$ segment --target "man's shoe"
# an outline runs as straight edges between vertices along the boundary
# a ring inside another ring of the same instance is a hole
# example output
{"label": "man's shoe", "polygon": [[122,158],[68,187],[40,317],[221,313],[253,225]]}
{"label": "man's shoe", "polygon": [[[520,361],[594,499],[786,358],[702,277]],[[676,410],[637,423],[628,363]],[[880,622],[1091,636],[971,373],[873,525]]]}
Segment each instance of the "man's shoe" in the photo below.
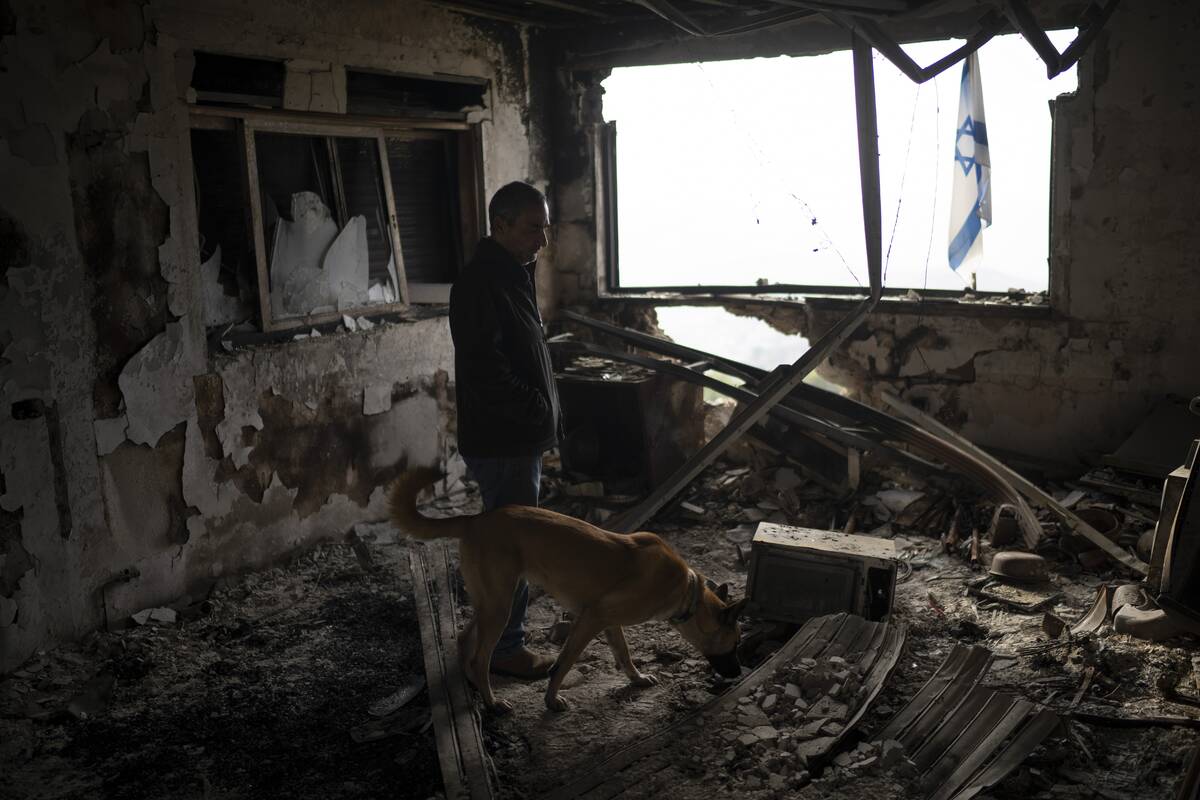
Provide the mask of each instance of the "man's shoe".
{"label": "man's shoe", "polygon": [[523,680],[536,680],[548,677],[554,662],[554,658],[536,653],[525,647],[503,657],[494,657],[490,666],[490,671],[495,674],[511,677]]}

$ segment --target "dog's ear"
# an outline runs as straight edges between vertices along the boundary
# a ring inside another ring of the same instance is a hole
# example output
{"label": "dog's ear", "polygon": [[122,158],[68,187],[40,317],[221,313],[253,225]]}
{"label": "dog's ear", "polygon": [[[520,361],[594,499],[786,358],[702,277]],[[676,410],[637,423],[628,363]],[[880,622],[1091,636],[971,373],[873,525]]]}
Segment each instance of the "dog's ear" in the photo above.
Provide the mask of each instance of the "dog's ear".
{"label": "dog's ear", "polygon": [[727,603],[729,595],[729,587],[728,583],[718,584],[710,578],[706,577],[704,579],[705,586],[717,596],[723,603]]}
{"label": "dog's ear", "polygon": [[744,611],[748,602],[748,598],[744,598],[734,603],[728,605],[718,614],[723,625],[733,625]]}

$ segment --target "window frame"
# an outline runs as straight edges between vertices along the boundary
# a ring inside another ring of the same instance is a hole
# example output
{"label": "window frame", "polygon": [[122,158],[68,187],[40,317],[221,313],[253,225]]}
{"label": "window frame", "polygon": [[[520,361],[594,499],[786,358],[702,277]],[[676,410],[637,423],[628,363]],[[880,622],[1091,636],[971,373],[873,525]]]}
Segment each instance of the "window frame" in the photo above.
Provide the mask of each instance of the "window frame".
{"label": "window frame", "polygon": [[[607,120],[593,125],[594,205],[604,215],[597,232],[596,263],[598,294],[601,299],[628,299],[654,297],[668,301],[731,295],[762,296],[765,301],[792,300],[842,302],[869,294],[868,286],[785,284],[748,285],[715,284],[626,286],[620,285],[617,168],[617,120]],[[1050,173],[1047,189],[1049,199],[1047,233],[1047,288],[1044,293],[1047,302],[1039,305],[1007,304],[1003,308],[1048,313],[1061,302],[1065,271],[1058,268],[1056,246],[1065,247],[1058,239],[1057,221],[1069,214],[1071,198],[1056,182],[1056,169],[1070,143],[1058,134],[1061,95],[1051,100]],[[1010,297],[1006,291],[963,289],[932,289],[902,286],[892,287],[882,287],[882,302],[886,304],[906,297],[912,291],[918,292],[922,299],[953,303],[965,309],[981,308],[983,303],[961,302],[966,291],[980,301]],[[903,301],[904,308],[915,304]]]}
{"label": "window frame", "polygon": [[451,283],[409,283],[406,275],[386,144],[388,138],[444,138],[449,132],[457,142],[459,165],[456,190],[460,211],[460,232],[464,260],[486,227],[484,222],[482,144],[481,126],[477,123],[434,119],[365,116],[192,105],[190,111],[189,129],[226,130],[235,132],[241,144],[243,185],[256,261],[260,329],[265,333],[299,329],[342,319],[343,310],[276,319],[271,316],[269,275],[255,136],[259,132],[349,138],[372,138],[377,140],[389,238],[396,272],[398,300],[392,303],[361,306],[349,312],[356,316],[401,312],[413,304],[443,304],[448,302]]}

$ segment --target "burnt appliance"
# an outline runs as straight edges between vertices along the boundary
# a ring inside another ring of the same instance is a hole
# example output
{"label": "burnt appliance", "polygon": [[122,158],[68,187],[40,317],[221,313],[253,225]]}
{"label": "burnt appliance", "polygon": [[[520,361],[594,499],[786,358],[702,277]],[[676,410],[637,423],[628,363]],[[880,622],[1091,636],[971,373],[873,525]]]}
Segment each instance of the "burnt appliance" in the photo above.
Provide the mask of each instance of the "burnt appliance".
{"label": "burnt appliance", "polygon": [[850,612],[876,622],[890,614],[894,599],[897,569],[895,546],[892,541],[875,537],[761,522],[752,541],[747,592],[749,613],[767,619],[800,623],[812,617],[839,612]]}

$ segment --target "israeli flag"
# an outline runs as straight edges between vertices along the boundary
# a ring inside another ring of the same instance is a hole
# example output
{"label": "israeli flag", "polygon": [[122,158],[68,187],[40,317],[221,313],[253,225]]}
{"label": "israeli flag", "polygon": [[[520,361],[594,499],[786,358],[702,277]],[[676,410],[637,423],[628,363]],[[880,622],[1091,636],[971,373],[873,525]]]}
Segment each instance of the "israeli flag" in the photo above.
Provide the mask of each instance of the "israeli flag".
{"label": "israeli flag", "polygon": [[951,269],[958,270],[964,263],[982,258],[982,227],[991,224],[990,161],[979,65],[976,53],[972,53],[964,63],[961,82],[960,103],[956,136],[948,252]]}

